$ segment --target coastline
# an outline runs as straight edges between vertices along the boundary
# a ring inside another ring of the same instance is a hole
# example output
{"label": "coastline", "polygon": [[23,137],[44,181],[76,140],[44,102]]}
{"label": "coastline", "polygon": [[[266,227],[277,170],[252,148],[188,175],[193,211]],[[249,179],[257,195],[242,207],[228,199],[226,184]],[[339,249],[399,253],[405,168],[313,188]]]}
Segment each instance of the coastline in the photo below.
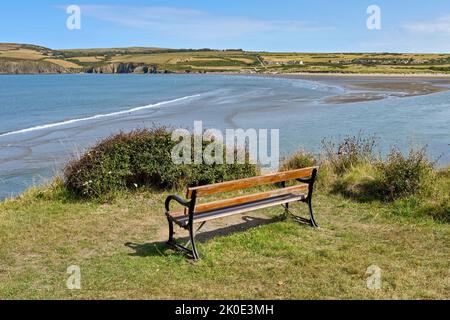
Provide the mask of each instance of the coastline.
{"label": "coastline", "polygon": [[249,72],[241,71],[239,72],[208,72],[203,74],[208,75],[241,75],[245,76],[278,77],[294,78],[298,77],[331,78],[378,78],[393,78],[405,79],[409,78],[436,79],[450,80],[450,73],[353,73],[331,72],[294,72],[290,73],[268,72]]}
{"label": "coastline", "polygon": [[86,74],[105,75],[113,75],[111,74],[120,75],[146,75],[150,76],[155,75],[233,75],[271,77],[285,77],[294,78],[299,76],[304,77],[323,77],[356,78],[360,77],[375,78],[396,78],[403,79],[410,78],[437,79],[441,78],[446,80],[450,79],[450,73],[350,73],[328,72],[303,72],[285,73],[263,72],[247,72],[244,70],[234,72],[230,71],[222,72],[213,71],[201,72],[184,72],[182,71],[178,72],[174,71],[168,72],[146,73],[129,73],[125,72],[121,73],[105,72],[100,73],[78,72],[53,72],[31,73],[4,73],[0,72],[0,76],[15,76],[22,75],[26,76],[39,75],[82,75]]}
{"label": "coastline", "polygon": [[[290,73],[283,74],[263,73],[265,74],[226,73],[229,75],[236,75],[260,77],[292,79],[299,79],[315,81],[319,80],[332,82],[339,81],[337,84],[352,92],[347,94],[333,96],[326,99],[326,102],[332,104],[341,104],[382,100],[391,97],[403,98],[410,97],[427,95],[435,93],[444,92],[450,90],[450,74],[416,74],[412,75],[406,74],[399,75],[391,74],[354,74],[332,73],[326,74],[320,73]],[[383,80],[388,81],[387,83],[379,82]]]}
{"label": "coastline", "polygon": [[450,78],[450,74],[446,73],[344,73],[332,72],[328,73],[312,72],[297,72],[295,73],[260,73],[263,75],[287,76],[292,75],[293,77],[298,76],[302,76],[325,77],[329,76],[332,77],[374,77],[374,78],[378,77],[382,78],[386,77],[399,78],[407,78],[411,77],[424,78]]}

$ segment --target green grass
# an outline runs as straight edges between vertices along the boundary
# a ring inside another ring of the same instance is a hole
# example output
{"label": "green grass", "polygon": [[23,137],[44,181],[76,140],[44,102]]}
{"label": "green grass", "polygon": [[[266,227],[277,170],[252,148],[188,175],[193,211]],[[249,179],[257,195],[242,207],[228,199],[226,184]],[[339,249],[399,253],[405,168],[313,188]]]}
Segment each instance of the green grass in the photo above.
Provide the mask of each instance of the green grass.
{"label": "green grass", "polygon": [[[317,221],[323,228],[317,229],[279,218],[283,211],[281,207],[213,221],[198,238],[202,260],[198,262],[187,260],[185,256],[166,247],[168,229],[163,206],[168,193],[151,189],[164,186],[145,179],[161,172],[161,178],[179,181],[185,175],[173,176],[171,161],[165,162],[165,151],[173,147],[164,139],[168,132],[158,130],[121,134],[104,141],[66,169],[66,185],[57,179],[51,186],[32,189],[17,198],[0,203],[0,299],[23,298],[69,299],[73,298],[196,299],[364,299],[450,299],[450,168],[437,170],[427,156],[425,148],[412,149],[406,155],[394,148],[387,157],[377,156],[375,137],[348,137],[340,142],[324,140],[320,162],[302,149],[283,162],[284,169],[294,169],[321,163],[314,201]],[[98,189],[99,197],[83,197],[72,189],[68,173],[83,174],[78,182],[96,181],[103,187]],[[73,265],[80,266],[82,290],[71,291],[66,288],[67,268]],[[367,268],[374,265],[382,269],[382,290],[367,289]],[[203,185],[217,180],[208,165],[192,175]],[[130,165],[134,168],[108,182],[111,173],[123,170],[122,165]],[[306,205],[290,205],[291,210],[300,215],[306,216]],[[160,150],[164,158],[148,158],[143,150]],[[115,187],[123,176],[132,184]],[[234,179],[232,175],[218,174],[219,179]],[[178,230],[177,237],[186,238],[187,234]],[[245,168],[245,173],[251,176],[257,173]],[[243,194],[242,190],[226,197]],[[196,182],[186,180],[182,185]]]}
{"label": "green grass", "polygon": [[[246,222],[238,217],[217,222],[206,230],[199,246],[203,259],[196,263],[188,260],[182,255],[166,248],[163,243],[168,233],[163,211],[163,203],[167,194],[144,190],[119,195],[109,203],[73,201],[63,187],[56,183],[52,188],[31,190],[17,199],[0,202],[0,299],[25,298],[38,299],[42,298],[71,299],[76,298],[135,299],[221,299],[269,299],[334,299],[450,299],[449,269],[450,225],[424,218],[398,214],[398,204],[391,205],[378,202],[360,203],[341,196],[319,191],[315,199],[315,207],[321,228],[316,230],[289,220],[283,221],[275,219],[283,210],[276,208],[249,214],[257,220]],[[366,286],[366,269],[374,264],[382,268],[382,290],[369,290]],[[80,265],[82,274],[80,290],[69,291],[65,285],[67,277],[66,270],[69,265]],[[305,205],[294,205],[293,210],[306,215]],[[234,227],[226,226],[233,221]]]}

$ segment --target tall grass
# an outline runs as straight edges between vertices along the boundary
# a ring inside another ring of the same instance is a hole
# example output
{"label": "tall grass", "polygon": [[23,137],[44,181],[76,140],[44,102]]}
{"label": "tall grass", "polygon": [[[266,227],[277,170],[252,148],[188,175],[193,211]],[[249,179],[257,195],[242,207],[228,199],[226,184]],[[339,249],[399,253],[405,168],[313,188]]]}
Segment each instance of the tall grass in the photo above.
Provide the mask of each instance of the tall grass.
{"label": "tall grass", "polygon": [[303,150],[304,149],[300,149],[284,160],[281,165],[280,170],[281,171],[286,171],[304,168],[312,167],[317,165],[318,161],[312,153],[309,153]]}
{"label": "tall grass", "polygon": [[347,136],[342,141],[338,141],[331,139],[322,139],[322,162],[326,164],[335,174],[343,174],[349,171],[355,166],[360,164],[377,162],[380,158],[379,154],[377,151],[378,144],[377,143],[377,138],[373,136],[366,137],[361,132],[356,136]]}
{"label": "tall grass", "polygon": [[289,158],[285,160],[281,170],[295,169],[309,166],[318,163],[321,167],[319,175],[318,187],[326,191],[340,194],[356,201],[365,202],[376,201],[388,203],[398,215],[409,216],[426,216],[441,221],[450,222],[450,178],[449,169],[441,171],[435,168],[436,161],[430,160],[426,147],[410,147],[408,152],[404,153],[397,147],[393,146],[387,156],[382,157],[379,148],[376,137],[360,135],[354,136],[348,136],[339,141],[328,139],[322,141],[322,154],[317,158],[306,152],[302,151],[296,152]]}

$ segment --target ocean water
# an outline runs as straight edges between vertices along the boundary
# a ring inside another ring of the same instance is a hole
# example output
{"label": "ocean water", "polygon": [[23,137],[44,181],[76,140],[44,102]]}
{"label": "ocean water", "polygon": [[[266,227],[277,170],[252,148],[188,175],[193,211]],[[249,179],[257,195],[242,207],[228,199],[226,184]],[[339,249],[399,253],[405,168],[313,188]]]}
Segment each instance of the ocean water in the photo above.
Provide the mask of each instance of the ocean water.
{"label": "ocean water", "polygon": [[326,98],[351,92],[344,84],[346,80],[327,78],[290,79],[263,77],[218,75],[20,75],[16,76],[0,76],[0,199],[18,194],[30,186],[40,184],[58,174],[65,163],[99,140],[121,130],[129,130],[163,124],[175,127],[192,128],[194,121],[202,120],[205,128],[217,128],[223,130],[229,128],[279,129],[281,154],[288,154],[301,146],[318,153],[321,139],[325,137],[339,138],[349,134],[357,134],[361,131],[378,136],[384,151],[394,144],[404,148],[411,144],[427,144],[432,156],[438,158],[440,164],[450,163],[450,91],[421,96],[401,98],[391,96],[382,100],[340,104],[327,103]]}

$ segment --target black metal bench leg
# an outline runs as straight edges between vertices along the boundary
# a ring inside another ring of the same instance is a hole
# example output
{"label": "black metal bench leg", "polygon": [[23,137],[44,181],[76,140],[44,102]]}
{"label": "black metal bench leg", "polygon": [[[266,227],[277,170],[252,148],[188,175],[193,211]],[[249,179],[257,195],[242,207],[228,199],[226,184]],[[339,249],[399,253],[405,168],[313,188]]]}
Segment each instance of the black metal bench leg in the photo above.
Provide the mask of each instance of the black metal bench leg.
{"label": "black metal bench leg", "polygon": [[190,238],[190,242],[192,247],[192,253],[194,260],[199,260],[200,258],[200,257],[197,250],[195,242],[195,237],[194,233],[193,226],[190,226],[189,229]]}
{"label": "black metal bench leg", "polygon": [[310,216],[310,223],[312,227],[318,228],[319,226],[316,222],[314,216],[314,214],[312,206],[312,201],[310,200],[307,201],[308,204]]}
{"label": "black metal bench leg", "polygon": [[174,236],[173,238],[174,232],[174,228],[173,221],[169,218],[167,218],[169,226],[169,239],[167,243],[171,245],[174,243]]}

